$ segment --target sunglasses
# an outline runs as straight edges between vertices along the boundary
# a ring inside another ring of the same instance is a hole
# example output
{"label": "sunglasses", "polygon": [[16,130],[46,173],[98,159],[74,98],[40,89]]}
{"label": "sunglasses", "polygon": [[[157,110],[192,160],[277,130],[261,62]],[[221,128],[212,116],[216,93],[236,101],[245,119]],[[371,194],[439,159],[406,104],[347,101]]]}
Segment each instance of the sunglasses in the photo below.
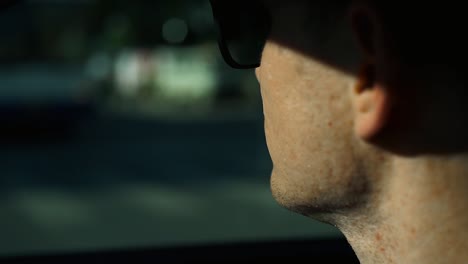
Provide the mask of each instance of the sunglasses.
{"label": "sunglasses", "polygon": [[262,51],[270,31],[271,23],[270,14],[261,2],[253,0],[210,0],[213,13],[213,17],[217,27],[218,33],[218,43],[220,51],[226,63],[230,66],[237,69],[249,69],[256,68],[260,66]]}

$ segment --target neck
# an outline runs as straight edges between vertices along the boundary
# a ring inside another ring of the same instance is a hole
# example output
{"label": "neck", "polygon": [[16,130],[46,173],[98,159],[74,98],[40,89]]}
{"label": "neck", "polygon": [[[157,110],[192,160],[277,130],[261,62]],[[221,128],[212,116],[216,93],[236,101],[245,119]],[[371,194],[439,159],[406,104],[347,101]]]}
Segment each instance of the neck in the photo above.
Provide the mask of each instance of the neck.
{"label": "neck", "polygon": [[378,187],[374,188],[373,197],[378,197],[373,203],[360,213],[345,216],[338,226],[347,238],[362,263],[467,263],[468,259],[468,162],[468,158],[460,158],[444,159],[429,157],[422,158],[399,159],[392,161],[387,174],[382,176]]}

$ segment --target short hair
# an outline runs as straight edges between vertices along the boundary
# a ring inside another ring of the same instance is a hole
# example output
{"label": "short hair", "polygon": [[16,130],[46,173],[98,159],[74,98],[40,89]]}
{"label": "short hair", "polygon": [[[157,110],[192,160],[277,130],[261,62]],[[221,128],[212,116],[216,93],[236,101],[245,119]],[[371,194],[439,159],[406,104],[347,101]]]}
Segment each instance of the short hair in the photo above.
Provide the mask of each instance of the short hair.
{"label": "short hair", "polygon": [[374,6],[376,11],[382,19],[382,26],[388,37],[387,42],[405,64],[411,65],[434,64],[441,64],[455,71],[465,74],[466,52],[468,42],[464,36],[465,32],[465,20],[466,12],[463,6],[463,2],[452,2],[445,4],[438,1],[390,1],[368,0],[336,0],[334,1],[324,1],[320,3],[323,11],[318,19],[314,19],[315,23],[319,23],[324,26],[325,30],[329,30],[338,19],[344,19],[351,3],[358,1],[365,2]]}
{"label": "short hair", "polygon": [[464,13],[466,12],[461,4],[454,2],[448,4],[444,4],[437,1],[406,1],[404,4],[400,1],[375,1],[378,12],[382,15],[383,26],[385,31],[389,33],[390,38],[388,40],[398,52],[403,60],[404,59],[409,63],[447,63],[452,64],[457,67],[461,66],[459,62],[467,56],[461,56],[464,52],[466,48],[466,39],[461,35],[465,33],[464,25]]}

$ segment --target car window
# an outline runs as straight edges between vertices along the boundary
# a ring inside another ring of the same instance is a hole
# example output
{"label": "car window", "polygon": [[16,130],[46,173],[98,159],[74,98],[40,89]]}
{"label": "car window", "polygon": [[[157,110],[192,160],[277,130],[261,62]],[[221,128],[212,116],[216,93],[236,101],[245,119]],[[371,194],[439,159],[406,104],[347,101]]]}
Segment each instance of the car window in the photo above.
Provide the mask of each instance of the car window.
{"label": "car window", "polygon": [[172,0],[138,1],[116,0],[25,0],[0,13],[0,256],[116,248],[155,247],[226,242],[340,236],[339,232],[332,227],[290,212],[276,204],[270,193],[269,178],[272,166],[263,134],[263,115],[259,89],[253,70],[235,70],[226,65],[219,52],[209,1],[199,0]]}

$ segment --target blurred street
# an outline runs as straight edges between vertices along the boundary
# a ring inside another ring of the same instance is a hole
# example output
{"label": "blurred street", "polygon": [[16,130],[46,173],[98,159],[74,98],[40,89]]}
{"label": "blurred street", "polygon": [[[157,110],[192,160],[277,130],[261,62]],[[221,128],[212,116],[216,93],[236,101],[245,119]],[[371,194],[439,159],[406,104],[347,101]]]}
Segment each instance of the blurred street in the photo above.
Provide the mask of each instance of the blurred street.
{"label": "blurred street", "polygon": [[290,212],[276,204],[270,193],[269,180],[272,166],[265,143],[260,90],[253,71],[233,69],[226,64],[219,51],[216,30],[209,1],[202,0],[178,1],[131,1],[117,0],[79,1],[73,0],[51,1],[25,0],[3,11],[0,18],[0,256],[69,251],[236,242],[240,241],[322,237],[340,235],[336,229]]}
{"label": "blurred street", "polygon": [[292,213],[280,207],[272,198],[269,188],[271,165],[265,142],[261,117],[242,118],[238,117],[182,121],[159,121],[140,117],[104,115],[87,119],[76,125],[76,131],[63,137],[38,138],[23,144],[18,139],[14,141],[2,140],[0,155],[1,172],[0,183],[0,255],[125,247],[184,245],[196,243],[211,243],[260,239],[313,237],[340,235],[334,228]]}

